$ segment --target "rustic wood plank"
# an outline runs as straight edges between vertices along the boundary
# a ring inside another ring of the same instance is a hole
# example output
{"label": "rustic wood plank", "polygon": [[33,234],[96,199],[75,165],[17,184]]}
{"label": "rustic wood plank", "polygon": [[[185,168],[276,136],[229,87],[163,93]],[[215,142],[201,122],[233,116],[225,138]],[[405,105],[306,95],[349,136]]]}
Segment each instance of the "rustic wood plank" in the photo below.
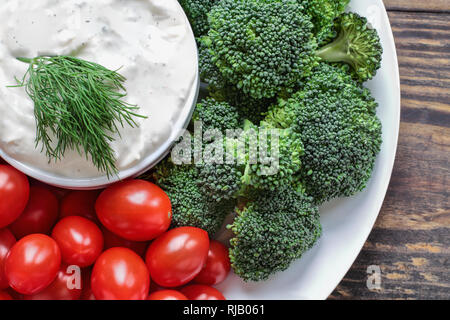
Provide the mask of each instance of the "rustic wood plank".
{"label": "rustic wood plank", "polygon": [[432,11],[439,12],[450,12],[450,1],[446,0],[430,0],[426,1],[418,0],[383,0],[385,5],[388,10],[415,11],[424,11],[428,12]]}
{"label": "rustic wood plank", "polygon": [[[450,104],[450,15],[425,13],[389,12],[398,51],[402,88],[402,119],[396,163],[387,196],[374,229],[356,261],[343,280],[330,297],[330,299],[450,299],[450,245]],[[368,277],[367,268],[371,265],[378,265],[381,270],[381,289],[370,291],[366,284]],[[393,3],[402,3],[402,1],[385,1]]]}
{"label": "rustic wood plank", "polygon": [[380,216],[375,227],[391,230],[397,229],[416,230],[431,230],[444,226],[450,227],[450,199],[448,186],[450,182],[450,129],[435,126],[404,122],[401,126],[401,130],[395,167],[386,199]]}
{"label": "rustic wood plank", "polygon": [[[450,129],[425,124],[409,123],[402,123],[397,159],[391,183],[382,209],[374,229],[355,263],[330,298],[339,299],[450,299],[450,247],[450,200],[448,187],[450,180]],[[367,269],[371,264],[381,267],[381,289],[373,291],[368,290],[366,283],[368,275]]]}
{"label": "rustic wood plank", "polygon": [[450,125],[450,112],[449,108],[450,92],[450,16],[438,14],[391,12],[389,15],[396,40],[402,86],[402,95],[403,121],[413,121],[438,125]]}

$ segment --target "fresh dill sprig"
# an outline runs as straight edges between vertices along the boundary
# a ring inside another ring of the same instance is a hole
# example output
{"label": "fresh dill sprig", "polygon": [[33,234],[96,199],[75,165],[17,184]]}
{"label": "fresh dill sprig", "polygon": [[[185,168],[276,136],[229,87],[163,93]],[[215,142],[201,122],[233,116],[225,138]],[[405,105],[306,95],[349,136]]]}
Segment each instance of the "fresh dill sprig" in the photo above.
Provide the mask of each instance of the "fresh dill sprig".
{"label": "fresh dill sprig", "polygon": [[[122,126],[126,123],[132,127],[138,126],[133,117],[146,118],[136,113],[137,107],[121,100],[127,95],[123,84],[126,79],[116,71],[110,70],[98,64],[70,56],[42,56],[31,59],[25,58],[16,58],[30,65],[22,80],[15,78],[18,84],[11,87],[24,87],[27,93],[34,103],[34,111],[37,127],[36,148],[41,141],[42,145],[41,153],[45,149],[50,162],[60,160],[67,150],[77,150],[81,155],[83,150],[86,157],[90,156],[93,163],[98,169],[109,177],[118,173],[114,151],[109,144],[114,140],[113,133],[120,133],[117,124]],[[58,141],[51,141],[53,136]]]}

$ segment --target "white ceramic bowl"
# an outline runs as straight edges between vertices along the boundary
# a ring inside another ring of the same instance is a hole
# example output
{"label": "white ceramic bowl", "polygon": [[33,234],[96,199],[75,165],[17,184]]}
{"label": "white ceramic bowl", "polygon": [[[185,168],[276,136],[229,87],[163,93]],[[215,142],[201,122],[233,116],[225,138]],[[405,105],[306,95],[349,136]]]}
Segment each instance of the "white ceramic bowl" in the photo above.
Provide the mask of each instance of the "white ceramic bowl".
{"label": "white ceramic bowl", "polygon": [[[138,176],[151,168],[161,161],[167,154],[184,129],[188,126],[198,97],[200,84],[198,68],[197,69],[193,86],[191,91],[181,112],[178,116],[178,119],[172,128],[171,135],[155,151],[144,158],[135,165],[124,170],[119,171],[118,175],[113,177],[108,178],[106,175],[92,178],[75,178],[54,174],[51,172],[28,165],[15,159],[10,156],[0,148],[0,157],[16,168],[32,178],[54,186],[68,189],[81,190],[98,189],[103,188],[120,180]],[[192,30],[190,30],[192,43],[196,43]],[[182,11],[181,5],[179,10]]]}
{"label": "white ceramic bowl", "polygon": [[182,132],[189,124],[198,96],[200,82],[198,72],[197,73],[194,85],[177,121],[172,129],[172,134],[165,142],[161,144],[157,150],[144,158],[134,166],[119,172],[117,176],[111,177],[103,176],[92,178],[73,178],[61,176],[35,167],[30,166],[11,157],[0,148],[0,157],[14,167],[32,178],[57,187],[76,190],[82,190],[99,189],[124,179],[136,177],[147,171],[161,161],[170,151],[173,145]]}
{"label": "white ceramic bowl", "polygon": [[382,66],[374,79],[367,84],[379,103],[378,113],[383,125],[383,140],[382,149],[377,159],[372,178],[364,191],[351,198],[339,199],[325,204],[321,209],[321,219],[323,227],[323,234],[317,245],[284,272],[277,274],[268,281],[259,283],[245,283],[233,274],[223,283],[219,287],[228,299],[324,299],[328,297],[344,276],[356,258],[368,236],[377,217],[385,196],[390,179],[395,157],[398,137],[400,116],[400,87],[397,58],[393,36],[385,8],[381,0],[353,0],[349,9],[367,17],[379,32],[384,50]]}

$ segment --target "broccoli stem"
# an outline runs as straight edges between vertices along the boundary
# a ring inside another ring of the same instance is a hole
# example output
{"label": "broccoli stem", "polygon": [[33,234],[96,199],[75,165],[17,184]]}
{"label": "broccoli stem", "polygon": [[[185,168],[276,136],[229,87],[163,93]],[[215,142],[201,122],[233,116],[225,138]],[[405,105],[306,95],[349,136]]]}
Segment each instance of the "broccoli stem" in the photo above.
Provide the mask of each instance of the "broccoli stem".
{"label": "broccoli stem", "polygon": [[353,70],[353,78],[360,82],[364,82],[373,78],[378,70],[381,66],[381,62],[383,50],[380,39],[377,32],[367,21],[367,19],[362,17],[355,13],[347,13],[340,16],[335,23],[335,29],[340,32],[336,40],[315,52],[317,56],[326,62],[337,63],[341,62],[350,65]]}
{"label": "broccoli stem", "polygon": [[353,66],[354,65],[352,57],[348,53],[349,46],[346,37],[340,36],[333,42],[327,45],[316,51],[316,55],[325,61],[330,62],[344,62],[349,64]]}

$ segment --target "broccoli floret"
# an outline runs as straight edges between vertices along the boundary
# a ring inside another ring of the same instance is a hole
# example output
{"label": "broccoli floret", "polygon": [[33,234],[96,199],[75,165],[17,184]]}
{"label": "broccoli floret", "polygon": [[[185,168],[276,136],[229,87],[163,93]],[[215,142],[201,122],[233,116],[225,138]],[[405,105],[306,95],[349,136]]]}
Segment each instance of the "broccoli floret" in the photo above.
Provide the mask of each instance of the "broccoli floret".
{"label": "broccoli floret", "polygon": [[270,106],[276,103],[276,99],[270,98],[256,99],[238,89],[233,85],[229,84],[220,89],[210,89],[210,95],[216,99],[220,101],[226,101],[237,108],[240,119],[247,119],[253,123],[258,124],[265,118],[265,114],[268,110]]}
{"label": "broccoli floret", "polygon": [[205,195],[218,202],[234,199],[237,197],[242,187],[242,170],[235,165],[225,164],[211,164],[202,166],[199,170],[199,185],[202,191]]}
{"label": "broccoli floret", "polygon": [[[310,20],[304,13],[304,7],[294,0],[273,0],[269,1],[251,0],[221,0],[217,5],[213,6],[208,16],[210,28],[207,39],[202,40],[209,52],[211,61],[218,69],[223,78],[227,82],[235,85],[245,93],[257,99],[275,97],[281,90],[288,91],[298,86],[301,79],[309,75],[312,68],[316,65],[317,59],[314,53],[317,47],[312,33],[313,25]],[[205,77],[216,79],[217,75]]]}
{"label": "broccoli floret", "polygon": [[318,42],[320,44],[330,38],[335,38],[336,35],[333,27],[334,25],[334,21],[338,16],[344,12],[350,0],[296,0],[299,2],[305,7],[305,11],[307,15],[311,17],[311,20],[314,26],[313,31]]}
{"label": "broccoli floret", "polygon": [[253,197],[244,209],[240,211],[232,224],[227,227],[235,234],[231,241],[230,256],[232,267],[235,273],[246,281],[257,281],[264,280],[275,273],[287,269],[293,261],[301,257],[305,251],[310,249],[321,235],[321,228],[318,209],[313,203],[311,198],[296,190],[291,185],[285,185],[272,192],[254,192]]}
{"label": "broccoli floret", "polygon": [[[242,185],[241,179],[243,169],[238,166],[236,162],[230,163],[226,163],[226,140],[227,130],[233,130],[242,128],[244,122],[236,108],[226,102],[220,102],[212,98],[208,98],[201,101],[196,107],[193,117],[193,121],[201,121],[203,130],[218,129],[222,136],[221,146],[223,153],[221,158],[217,159],[215,154],[203,153],[203,162],[197,166],[198,174],[198,186],[205,195],[216,201],[229,200],[237,197],[238,192]],[[210,141],[203,141],[202,149],[204,152]],[[211,143],[218,143],[214,139]]]}
{"label": "broccoli floret", "polygon": [[212,44],[211,39],[206,36],[197,39],[198,46],[199,62],[199,73],[201,81],[202,81],[208,84],[208,90],[211,91],[218,90],[222,89],[227,86],[227,82],[221,73],[218,67],[213,63],[213,57],[209,48]]}
{"label": "broccoli floret", "polygon": [[245,93],[235,85],[229,82],[224,78],[219,69],[212,61],[212,55],[208,48],[211,44],[211,39],[207,37],[198,38],[199,48],[199,67],[200,77],[202,81],[208,84],[208,89],[210,96],[219,101],[225,101],[233,106],[237,107],[241,119],[247,119],[254,123],[258,123],[264,118],[263,114],[268,111],[268,107],[276,102],[276,98],[265,98],[259,99],[255,98],[250,95]]}
{"label": "broccoli floret", "polygon": [[227,129],[236,129],[242,127],[243,121],[240,116],[237,108],[224,101],[218,101],[212,98],[202,99],[204,100],[197,104],[193,114],[192,121],[201,121],[203,130],[214,129],[218,129],[224,136]]}
{"label": "broccoli floret", "polygon": [[183,226],[194,226],[205,230],[212,236],[219,230],[222,225],[227,214],[233,211],[236,201],[216,201],[203,193],[198,184],[199,173],[197,167],[190,165],[174,165],[168,160],[157,166],[159,167],[153,176],[158,184],[167,194],[171,201],[173,215],[171,227],[173,228]]}
{"label": "broccoli floret", "polygon": [[233,158],[233,161],[227,162],[226,155],[228,137],[223,137],[222,144],[223,154],[218,163],[215,155],[209,155],[214,158],[209,160],[207,152],[203,154],[204,163],[198,166],[198,185],[202,192],[208,197],[218,202],[235,199],[238,197],[243,186],[242,178],[244,169],[243,168],[244,164],[239,165],[235,160],[237,158]]}
{"label": "broccoli floret", "polygon": [[[266,141],[261,141],[259,135],[258,152],[258,160],[255,164],[248,161],[242,179],[244,185],[263,190],[275,190],[284,185],[291,184],[298,180],[297,175],[302,166],[301,157],[303,154],[303,145],[299,134],[291,129],[281,129],[265,127],[260,127],[259,133],[267,129]],[[262,148],[265,143],[267,150],[263,151]]]}
{"label": "broccoli floret", "polygon": [[[227,103],[208,98],[198,104],[194,113],[194,120],[203,122],[203,129],[218,129],[222,134],[223,144],[219,145],[224,152],[218,156],[215,152],[217,143],[214,138],[212,147],[208,151],[203,153],[203,163],[198,166],[199,178],[199,186],[204,193],[217,201],[232,199],[238,196],[243,187],[252,187],[260,189],[273,190],[284,184],[288,184],[297,179],[295,175],[301,168],[300,158],[303,152],[303,145],[298,134],[290,129],[271,127],[264,123],[265,127],[260,128],[246,119],[244,125],[240,125],[238,110]],[[241,136],[226,137],[225,130],[230,129],[242,129]],[[226,151],[232,151],[233,162],[226,162]],[[243,137],[244,150],[238,150],[238,142]],[[209,146],[207,142],[203,141],[203,150]],[[238,162],[238,152],[240,152],[239,156],[242,161]],[[253,144],[249,141],[253,137]],[[255,150],[250,150],[251,146]]]}
{"label": "broccoli floret", "polygon": [[209,28],[208,24],[207,15],[211,8],[220,0],[177,0],[183,8],[190,22],[195,36],[200,37],[204,35],[208,32]]}
{"label": "broccoli floret", "polygon": [[[256,124],[259,124],[264,118],[264,113],[268,112],[268,108],[276,102],[277,98],[255,98],[250,95],[245,93],[235,85],[227,81],[221,73],[219,69],[212,61],[212,56],[208,48],[211,44],[210,38],[206,37],[202,37],[197,40],[199,45],[199,67],[200,77],[203,82],[207,83],[208,87],[209,95],[218,101],[228,102],[231,106],[236,106],[241,119],[247,119]],[[286,90],[282,89],[281,96]]]}
{"label": "broccoli floret", "polygon": [[267,121],[290,126],[298,132],[304,145],[304,154],[302,158],[302,168],[300,176],[307,193],[319,203],[341,196],[350,196],[364,189],[372,173],[376,156],[380,152],[381,138],[381,123],[376,114],[377,103],[371,95],[370,91],[354,80],[341,69],[323,63],[315,69],[313,75],[302,90],[294,94],[292,98],[273,108],[269,114]]}
{"label": "broccoli floret", "polygon": [[[233,163],[228,164],[223,157],[216,163],[215,155],[204,152],[210,143],[216,143],[215,139],[211,142],[204,139],[201,146],[203,162],[192,165],[175,165],[170,161],[166,161],[159,165],[154,177],[156,181],[167,193],[172,202],[173,212],[173,226],[195,226],[206,230],[211,236],[220,228],[226,215],[233,211],[235,205],[238,192],[242,185],[241,178],[243,170]],[[227,129],[237,129],[242,127],[242,122],[236,108],[225,102],[220,102],[210,98],[206,98],[196,105],[192,121],[201,121],[203,130],[216,129],[222,134],[219,142],[222,149],[225,142]],[[208,155],[214,158],[209,160]]]}
{"label": "broccoli floret", "polygon": [[336,20],[335,27],[338,33],[338,37],[331,43],[323,47],[317,51],[317,55],[326,62],[342,62],[351,66],[353,70],[354,78],[362,82],[372,79],[381,65],[383,49],[377,31],[369,26],[366,18],[362,17],[355,13],[344,13]]}

